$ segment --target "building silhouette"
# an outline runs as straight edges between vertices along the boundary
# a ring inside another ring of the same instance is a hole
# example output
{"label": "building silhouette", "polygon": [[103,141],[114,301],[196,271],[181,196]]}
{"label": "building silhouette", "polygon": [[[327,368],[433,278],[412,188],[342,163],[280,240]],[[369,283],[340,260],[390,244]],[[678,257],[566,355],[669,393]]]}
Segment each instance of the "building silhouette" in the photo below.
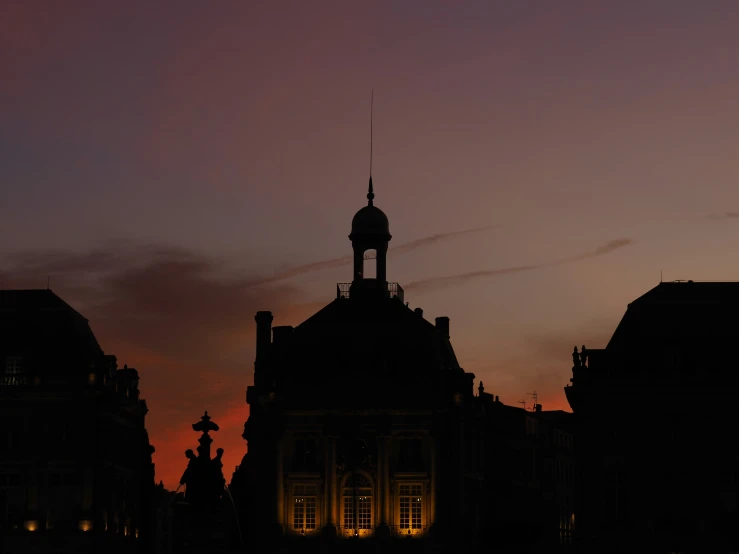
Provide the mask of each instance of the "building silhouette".
{"label": "building silhouette", "polygon": [[386,255],[391,237],[388,218],[375,204],[371,177],[367,204],[354,215],[349,237],[353,251],[353,282],[336,284],[336,299],[297,327],[272,326],[273,314],[264,310],[256,313],[256,354],[253,386],[248,387],[246,398],[251,411],[243,432],[249,448],[230,485],[237,502],[247,542],[260,551],[359,551],[376,546],[391,551],[473,552],[487,550],[492,545],[509,545],[512,551],[557,551],[564,542],[560,513],[571,516],[572,497],[553,480],[552,462],[562,456],[560,446],[552,442],[556,429],[569,429],[568,414],[525,410],[503,405],[480,387],[478,396],[474,392],[474,374],[461,369],[452,346],[449,317],[437,317],[433,324],[425,319],[421,308],[409,309],[401,285],[387,281]]}
{"label": "building silhouette", "polygon": [[105,354],[97,342],[86,319],[50,290],[2,290],[0,295],[0,416],[5,423],[0,435],[0,551],[9,553],[90,551],[105,552],[143,552],[147,550],[150,517],[148,504],[154,485],[153,451],[144,424],[147,409],[145,401],[139,398],[137,370],[126,367],[118,369],[115,356]]}
{"label": "building silhouette", "polygon": [[475,475],[480,498],[467,500],[467,517],[477,519],[476,551],[517,552],[573,552],[575,546],[572,519],[575,503],[575,479],[576,473],[572,413],[543,410],[541,404],[535,403],[532,411],[521,407],[508,406],[484,391],[481,384],[478,395],[474,399],[474,418],[468,418],[468,453],[467,476]]}
{"label": "building silhouette", "polygon": [[578,539],[581,552],[631,552],[636,547],[652,552],[726,552],[739,550],[739,523],[737,505],[739,486],[739,447],[736,430],[739,418],[735,400],[739,381],[736,348],[739,337],[739,283],[703,282],[664,282],[631,303],[605,349],[586,351],[586,355],[574,356],[573,378],[564,391],[575,414],[579,476],[576,507]]}

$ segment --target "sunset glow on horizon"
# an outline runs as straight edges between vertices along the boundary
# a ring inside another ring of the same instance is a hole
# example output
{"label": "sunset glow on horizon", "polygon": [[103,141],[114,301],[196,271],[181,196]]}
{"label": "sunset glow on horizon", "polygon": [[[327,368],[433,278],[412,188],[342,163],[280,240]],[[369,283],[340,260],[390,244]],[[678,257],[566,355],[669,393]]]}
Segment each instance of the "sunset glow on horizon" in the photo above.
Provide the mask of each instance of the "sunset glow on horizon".
{"label": "sunset glow on horizon", "polygon": [[11,0],[0,6],[0,288],[50,288],[87,318],[103,350],[139,372],[158,481],[175,490],[198,435],[191,427],[206,409],[221,430],[213,435],[213,448],[222,447],[226,481],[247,450],[241,435],[248,412],[244,393],[253,376],[256,311],[272,310],[275,325],[297,325],[335,298],[336,283],[351,281],[350,219],[366,202],[369,165],[370,91],[374,88],[373,175],[375,203],[391,220],[387,280],[400,282],[411,308],[422,307],[427,320],[449,315],[451,339],[461,366],[508,405],[531,404],[534,390],[545,410],[569,409],[563,391],[571,376],[572,347],[604,348],[629,303],[664,279],[739,281],[739,64],[739,3],[732,1],[481,2],[289,2],[205,4],[191,0],[171,4],[74,2],[61,3]]}

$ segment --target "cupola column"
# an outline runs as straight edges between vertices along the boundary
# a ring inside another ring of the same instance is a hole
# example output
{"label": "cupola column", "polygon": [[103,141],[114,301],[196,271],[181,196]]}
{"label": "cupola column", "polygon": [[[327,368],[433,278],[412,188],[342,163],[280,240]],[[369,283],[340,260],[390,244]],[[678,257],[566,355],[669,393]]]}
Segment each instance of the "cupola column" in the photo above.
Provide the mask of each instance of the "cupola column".
{"label": "cupola column", "polygon": [[355,246],[354,249],[354,266],[353,281],[355,282],[359,281],[363,279],[363,262],[364,252],[362,249]]}
{"label": "cupola column", "polygon": [[388,243],[386,241],[383,246],[376,249],[377,258],[376,261],[376,277],[378,281],[382,282],[386,282],[387,280],[386,274],[387,268],[386,260],[388,247]]}

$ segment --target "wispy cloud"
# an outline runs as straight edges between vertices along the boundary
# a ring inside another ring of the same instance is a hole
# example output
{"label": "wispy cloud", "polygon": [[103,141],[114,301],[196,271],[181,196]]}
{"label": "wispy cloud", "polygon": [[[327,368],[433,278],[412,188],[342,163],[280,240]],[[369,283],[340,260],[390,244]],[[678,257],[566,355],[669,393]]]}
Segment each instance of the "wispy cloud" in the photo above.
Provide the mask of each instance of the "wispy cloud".
{"label": "wispy cloud", "polygon": [[[266,277],[260,278],[253,283],[256,285],[262,285],[276,282],[312,272],[346,266],[353,262],[353,256],[342,256],[293,267]],[[393,255],[404,254],[419,248],[429,246],[444,241],[479,232],[489,230],[495,227],[494,225],[490,225],[464,230],[435,234],[398,245],[389,249],[388,255]]]}
{"label": "wispy cloud", "polygon": [[728,211],[720,214],[709,214],[706,219],[716,220],[739,219],[739,212]]}
{"label": "wispy cloud", "polygon": [[610,241],[591,252],[584,253],[553,261],[487,270],[482,270],[449,276],[436,277],[412,282],[404,286],[404,290],[429,290],[460,285],[472,280],[528,271],[573,263],[584,260],[609,254],[634,242],[632,239],[624,238]]}
{"label": "wispy cloud", "polygon": [[389,249],[388,255],[403,254],[421,247],[429,246],[436,243],[463,236],[493,229],[499,227],[496,225],[489,225],[458,231],[435,234],[408,242]]}

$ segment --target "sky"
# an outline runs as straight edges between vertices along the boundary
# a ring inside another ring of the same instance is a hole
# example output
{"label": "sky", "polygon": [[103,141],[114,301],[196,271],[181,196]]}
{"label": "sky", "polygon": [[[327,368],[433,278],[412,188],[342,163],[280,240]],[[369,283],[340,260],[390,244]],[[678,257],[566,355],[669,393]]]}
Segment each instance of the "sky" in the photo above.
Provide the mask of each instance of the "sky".
{"label": "sky", "polygon": [[375,202],[389,217],[392,236],[387,278],[403,285],[411,308],[422,307],[426,318],[450,316],[451,338],[461,364],[506,404],[531,403],[534,390],[544,409],[569,409],[562,390],[571,376],[572,345],[604,348],[629,303],[663,280],[739,280],[739,3],[733,0],[641,0],[325,2],[113,2],[5,0],[0,5],[0,288],[50,288],[87,317],[103,349],[140,372],[140,389],[149,406],[146,424],[155,448],[156,479],[174,489],[186,465],[185,450],[198,445],[192,427],[206,409],[220,427],[213,447],[223,447],[227,480],[247,449],[241,435],[248,412],[244,390],[252,382],[256,310],[272,310],[275,325],[296,325],[333,299],[337,282],[351,281],[349,232],[352,215],[364,205],[369,167],[370,95],[374,89],[373,168]]}

